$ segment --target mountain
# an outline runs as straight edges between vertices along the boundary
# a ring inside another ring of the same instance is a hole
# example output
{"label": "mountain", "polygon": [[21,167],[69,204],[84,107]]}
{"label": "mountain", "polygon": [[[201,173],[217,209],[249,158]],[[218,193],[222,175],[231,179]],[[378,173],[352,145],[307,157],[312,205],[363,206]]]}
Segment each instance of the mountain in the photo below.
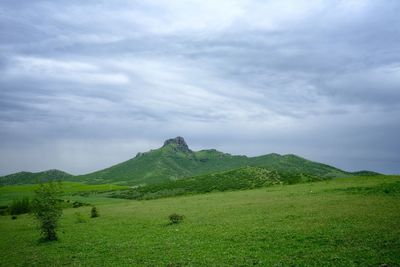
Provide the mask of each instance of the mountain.
{"label": "mountain", "polygon": [[[139,153],[133,158],[121,163],[108,168],[84,175],[74,176],[68,174],[60,171],[50,171],[39,173],[26,173],[26,172],[0,177],[0,184],[11,184],[34,183],[38,177],[45,179],[71,179],[88,183],[115,183],[133,185],[154,184],[166,181],[207,174],[226,171],[241,168],[248,166],[259,167],[288,174],[293,173],[299,173],[319,176],[322,178],[328,178],[352,176],[353,174],[328,165],[310,161],[295,155],[281,155],[274,153],[256,157],[252,157],[232,155],[212,149],[196,151],[192,151],[182,137],[176,137],[165,141],[163,147],[143,153]],[[369,172],[363,171],[363,175]]]}
{"label": "mountain", "polygon": [[246,165],[247,157],[243,156],[234,156],[213,150],[204,150],[196,152],[190,150],[183,137],[177,137],[173,139],[166,140],[161,148],[152,150],[144,153],[139,153],[133,158],[129,160],[105,169],[84,175],[78,176],[78,179],[90,182],[122,182],[132,184],[153,184],[168,180],[174,180],[199,174],[209,173],[236,168]]}
{"label": "mountain", "polygon": [[105,169],[78,177],[78,179],[93,183],[104,182],[117,182],[131,184],[154,184],[170,180],[176,180],[182,178],[224,171],[250,166],[260,167],[285,173],[301,173],[321,176],[325,178],[332,177],[340,177],[351,176],[352,174],[331,166],[307,160],[295,155],[281,155],[274,153],[256,157],[252,157],[232,155],[218,151],[214,149],[196,151],[192,151],[181,136],[165,141],[163,147],[144,153],[139,153],[132,159]]}
{"label": "mountain", "polygon": [[73,180],[74,176],[65,172],[55,169],[45,171],[33,173],[34,172],[20,172],[0,177],[0,185],[6,185],[27,184],[31,184],[39,182],[44,182],[60,180]]}

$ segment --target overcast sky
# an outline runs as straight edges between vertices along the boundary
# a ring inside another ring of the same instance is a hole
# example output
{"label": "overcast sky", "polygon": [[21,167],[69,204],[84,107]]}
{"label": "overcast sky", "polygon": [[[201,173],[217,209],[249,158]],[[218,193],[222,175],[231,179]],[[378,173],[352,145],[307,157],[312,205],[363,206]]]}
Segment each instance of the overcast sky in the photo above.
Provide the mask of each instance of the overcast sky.
{"label": "overcast sky", "polygon": [[349,170],[369,169],[386,173],[400,173],[400,0],[367,1],[357,0],[330,1],[206,0],[86,1],[30,1],[1,0],[0,5],[0,175],[20,171],[37,171],[56,168],[75,174],[91,172],[131,158],[137,153],[162,146],[164,139],[182,135],[193,150],[213,148],[226,152],[251,156],[272,153],[291,153]]}

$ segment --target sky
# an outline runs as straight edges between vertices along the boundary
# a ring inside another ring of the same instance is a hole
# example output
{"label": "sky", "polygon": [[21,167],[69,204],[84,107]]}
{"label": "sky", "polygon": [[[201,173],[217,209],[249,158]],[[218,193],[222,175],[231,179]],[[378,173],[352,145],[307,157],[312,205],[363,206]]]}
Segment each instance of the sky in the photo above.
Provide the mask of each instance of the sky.
{"label": "sky", "polygon": [[400,15],[400,1],[335,0],[327,1],[214,0],[78,1],[27,1],[1,0],[0,5],[0,175],[21,171],[38,171],[57,168],[77,175],[101,169],[134,157],[137,153],[160,147],[166,139],[182,135],[192,150],[215,148],[227,153],[253,156],[271,153],[296,154],[311,160],[327,163],[349,171],[365,169],[391,174],[400,172]]}

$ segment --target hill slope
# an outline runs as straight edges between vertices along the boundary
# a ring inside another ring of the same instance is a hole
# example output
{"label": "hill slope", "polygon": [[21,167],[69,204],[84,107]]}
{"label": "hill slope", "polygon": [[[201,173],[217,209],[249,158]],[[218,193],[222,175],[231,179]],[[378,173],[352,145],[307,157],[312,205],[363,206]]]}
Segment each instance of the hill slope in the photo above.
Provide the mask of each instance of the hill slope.
{"label": "hill slope", "polygon": [[[248,166],[260,167],[285,173],[300,173],[320,176],[322,178],[341,177],[352,176],[353,174],[328,165],[315,162],[293,155],[280,155],[274,153],[256,157],[252,157],[232,155],[218,151],[214,149],[197,151],[192,151],[181,136],[172,139],[166,140],[161,148],[152,150],[144,153],[139,153],[133,158],[121,163],[108,168],[84,175],[74,176],[58,171],[51,175],[45,172],[39,173],[29,173],[25,172],[9,175],[4,177],[0,177],[0,184],[12,184],[35,183],[39,176],[42,180],[59,179],[88,182],[86,183],[115,183],[135,185],[144,184],[154,184],[166,181],[224,171],[241,168]],[[363,176],[369,173],[363,171]]]}
{"label": "hill slope", "polygon": [[58,180],[67,180],[74,181],[74,176],[65,172],[59,170],[53,169],[45,171],[33,173],[34,172],[20,172],[0,177],[0,185],[6,185],[29,184],[33,184],[39,182],[44,182]]}
{"label": "hill slope", "polygon": [[317,176],[300,173],[280,173],[274,170],[273,171],[259,167],[251,167],[247,167],[221,172],[203,175],[171,181],[166,181],[161,183],[135,187],[123,192],[114,194],[115,198],[142,199],[153,199],[174,196],[190,194],[206,193],[214,191],[220,191],[249,189],[256,188],[278,184],[287,184],[305,182],[319,181],[323,179]]}
{"label": "hill slope", "polygon": [[231,169],[247,165],[247,157],[243,156],[234,156],[213,150],[204,150],[197,152],[190,150],[181,136],[176,138],[165,141],[164,146],[160,148],[144,153],[140,153],[134,158],[106,169],[85,175],[78,176],[78,179],[90,182],[101,182],[105,181],[114,182],[127,182],[133,184],[153,184],[168,180],[174,180],[199,174],[202,174]]}
{"label": "hill slope", "polygon": [[176,138],[167,140],[161,148],[144,153],[140,153],[134,158],[106,169],[77,177],[80,179],[89,182],[125,182],[129,184],[154,184],[170,180],[176,180],[181,178],[207,174],[241,168],[248,166],[261,167],[271,170],[275,170],[284,173],[301,173],[320,176],[324,178],[352,176],[352,174],[328,165],[310,161],[295,155],[280,155],[274,153],[256,157],[238,156],[221,152],[214,149],[197,151],[191,151],[181,136]]}

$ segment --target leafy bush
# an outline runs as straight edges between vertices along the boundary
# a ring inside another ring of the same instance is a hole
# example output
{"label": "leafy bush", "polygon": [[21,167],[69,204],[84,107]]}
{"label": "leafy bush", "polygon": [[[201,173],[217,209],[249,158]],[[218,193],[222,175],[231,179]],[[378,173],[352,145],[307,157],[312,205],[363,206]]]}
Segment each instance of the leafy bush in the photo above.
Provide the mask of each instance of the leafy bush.
{"label": "leafy bush", "polygon": [[174,213],[168,216],[168,217],[170,221],[170,224],[177,224],[183,221],[184,217],[183,215],[180,215],[176,213]]}
{"label": "leafy bush", "polygon": [[28,213],[31,211],[31,202],[29,198],[27,197],[25,197],[21,199],[17,199],[13,200],[12,204],[8,207],[8,213],[12,215],[17,215],[21,214]]}
{"label": "leafy bush", "polygon": [[12,215],[11,218],[12,220],[16,220],[17,218],[17,216],[16,215]]}
{"label": "leafy bush", "polygon": [[46,184],[40,184],[38,188],[35,191],[35,197],[33,201],[33,208],[35,216],[38,220],[40,225],[40,229],[44,240],[52,241],[53,240],[57,240],[57,235],[56,230],[58,227],[58,222],[62,214],[62,208],[60,200],[59,202],[59,197],[61,194],[61,183],[56,183],[51,182]]}
{"label": "leafy bush", "polygon": [[92,207],[91,212],[91,218],[95,218],[100,216],[99,215],[96,207]]}

